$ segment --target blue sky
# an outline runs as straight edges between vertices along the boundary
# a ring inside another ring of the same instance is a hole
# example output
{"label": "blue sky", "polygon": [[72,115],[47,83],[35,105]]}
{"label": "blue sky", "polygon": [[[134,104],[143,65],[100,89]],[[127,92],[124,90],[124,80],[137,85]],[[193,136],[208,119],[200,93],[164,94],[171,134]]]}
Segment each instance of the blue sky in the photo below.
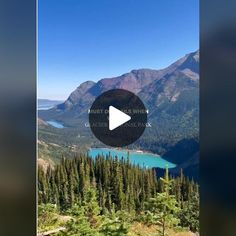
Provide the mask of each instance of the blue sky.
{"label": "blue sky", "polygon": [[73,90],[82,82],[89,80],[97,81],[102,78],[118,76],[134,69],[145,68],[159,69],[167,66],[182,56],[199,48],[199,4],[198,0],[179,0],[175,1],[171,0],[39,0],[38,28],[38,98],[58,99],[62,100],[66,99]]}

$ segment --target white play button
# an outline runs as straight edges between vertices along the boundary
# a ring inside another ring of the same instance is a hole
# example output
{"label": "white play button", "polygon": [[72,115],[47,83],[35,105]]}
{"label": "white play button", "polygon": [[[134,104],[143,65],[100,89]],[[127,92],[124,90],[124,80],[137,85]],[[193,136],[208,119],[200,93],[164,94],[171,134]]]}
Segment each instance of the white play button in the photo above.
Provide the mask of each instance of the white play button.
{"label": "white play button", "polygon": [[124,147],[131,144],[137,140],[143,133],[146,127],[147,123],[147,110],[140,98],[134,94],[129,91],[121,89],[113,89],[105,92],[98,96],[93,103],[89,111],[89,125],[94,136],[99,140],[106,145],[114,147]]}
{"label": "white play button", "polygon": [[125,123],[131,119],[131,117],[123,112],[112,106],[109,106],[109,130],[111,131],[115,129]]}

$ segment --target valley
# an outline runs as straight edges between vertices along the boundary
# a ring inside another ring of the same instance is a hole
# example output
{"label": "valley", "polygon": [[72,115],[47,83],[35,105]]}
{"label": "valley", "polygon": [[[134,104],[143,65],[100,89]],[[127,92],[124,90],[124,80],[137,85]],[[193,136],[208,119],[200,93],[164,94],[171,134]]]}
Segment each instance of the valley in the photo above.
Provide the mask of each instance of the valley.
{"label": "valley", "polygon": [[37,140],[38,144],[37,187],[38,214],[37,221],[37,236],[49,235],[60,236],[199,236],[200,229],[199,218],[200,211],[199,150],[199,21],[199,3],[195,1],[152,1],[40,1],[38,8],[39,12],[38,33],[38,112]]}
{"label": "valley", "polygon": [[[142,100],[149,111],[148,121],[152,126],[147,128],[141,138],[131,145],[127,147],[128,149],[141,150],[161,155],[165,159],[180,166],[184,169],[188,176],[198,179],[198,160],[199,140],[198,138],[199,132],[199,52],[198,51],[186,55],[166,68],[160,70],[146,69],[135,70],[117,77],[101,79],[97,82],[88,81],[83,83],[74,91],[70,95],[67,100],[47,110],[39,110],[39,140],[49,143],[55,143],[59,145],[61,151],[59,156],[56,155],[55,159],[60,160],[63,155],[63,150],[68,157],[68,152],[78,153],[85,152],[91,148],[100,147],[106,147],[102,143],[95,138],[87,125],[88,121],[88,110],[95,98],[103,92],[115,88],[120,88],[129,90],[137,94]],[[45,146],[38,157],[45,158],[43,152],[47,152]],[[180,168],[173,168],[174,174],[179,173]],[[53,122],[50,126],[46,121]],[[194,162],[188,161],[194,158]]]}
{"label": "valley", "polygon": [[[165,69],[159,70],[141,69],[113,78],[102,79],[97,82],[88,81],[83,83],[70,95],[66,101],[38,111],[38,179],[39,225],[38,229],[39,235],[48,232],[56,232],[55,235],[96,235],[100,236],[115,235],[129,235],[133,236],[144,235],[168,235],[172,236],[192,235],[199,230],[199,187],[198,183],[199,151],[199,51],[186,55]],[[109,148],[96,139],[88,126],[88,110],[95,98],[103,92],[114,88],[120,88],[127,89],[137,94],[143,101],[148,111],[148,122],[152,125],[145,130],[141,138],[132,144],[122,149]]]}

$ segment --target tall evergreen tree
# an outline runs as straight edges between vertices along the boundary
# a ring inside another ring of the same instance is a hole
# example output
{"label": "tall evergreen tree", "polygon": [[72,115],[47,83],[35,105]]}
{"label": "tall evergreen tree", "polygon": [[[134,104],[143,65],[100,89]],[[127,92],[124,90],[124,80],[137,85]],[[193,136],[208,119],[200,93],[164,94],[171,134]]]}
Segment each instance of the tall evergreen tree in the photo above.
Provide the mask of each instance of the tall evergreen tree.
{"label": "tall evergreen tree", "polygon": [[164,187],[164,192],[160,193],[157,193],[155,197],[149,199],[147,203],[146,204],[147,216],[150,222],[159,226],[160,226],[160,228],[159,232],[161,236],[165,236],[166,235],[166,231],[169,227],[176,226],[179,222],[179,218],[178,220],[177,214],[180,210],[178,203],[174,195],[170,195],[171,183],[173,182],[169,180],[168,169],[167,167],[166,169],[166,174],[164,179],[160,179],[163,181]]}

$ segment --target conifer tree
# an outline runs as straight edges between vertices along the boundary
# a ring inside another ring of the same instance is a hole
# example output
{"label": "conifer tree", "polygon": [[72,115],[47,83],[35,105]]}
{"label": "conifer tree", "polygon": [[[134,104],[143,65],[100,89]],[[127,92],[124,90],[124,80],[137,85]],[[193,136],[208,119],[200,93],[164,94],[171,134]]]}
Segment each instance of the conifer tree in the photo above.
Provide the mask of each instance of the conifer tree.
{"label": "conifer tree", "polygon": [[148,218],[151,222],[153,224],[159,225],[161,228],[159,232],[161,236],[165,236],[166,235],[166,231],[169,227],[177,225],[179,223],[179,219],[177,218],[177,214],[180,210],[178,204],[174,195],[170,195],[169,193],[171,186],[171,181],[169,180],[168,169],[167,167],[165,177],[164,179],[160,179],[163,181],[164,187],[164,192],[162,193],[157,193],[155,197],[149,199],[146,205],[147,214]]}
{"label": "conifer tree", "polygon": [[103,225],[102,223],[100,232],[103,233],[104,236],[124,236],[128,235],[129,232],[130,222],[131,219],[129,214],[128,214],[124,211],[117,211],[116,213],[114,209],[113,209],[110,214],[105,216],[103,219]]}
{"label": "conifer tree", "polygon": [[96,191],[95,189],[91,187],[86,191],[84,200],[82,204],[83,209],[84,207],[86,217],[87,217],[91,225],[96,225],[98,221],[98,216],[100,213],[101,209],[98,204],[97,198]]}
{"label": "conifer tree", "polygon": [[192,232],[198,232],[199,230],[199,194],[197,190],[193,196],[192,194],[191,198],[184,202],[183,201],[183,206],[179,216],[181,224],[182,228],[183,227],[189,228]]}
{"label": "conifer tree", "polygon": [[66,230],[60,233],[60,235],[71,236],[97,236],[99,235],[97,231],[98,230],[93,229],[90,224],[86,215],[85,214],[85,210],[83,206],[79,206],[75,205],[77,206],[73,206],[67,213],[71,215],[72,216],[71,220],[68,221],[66,225]]}

